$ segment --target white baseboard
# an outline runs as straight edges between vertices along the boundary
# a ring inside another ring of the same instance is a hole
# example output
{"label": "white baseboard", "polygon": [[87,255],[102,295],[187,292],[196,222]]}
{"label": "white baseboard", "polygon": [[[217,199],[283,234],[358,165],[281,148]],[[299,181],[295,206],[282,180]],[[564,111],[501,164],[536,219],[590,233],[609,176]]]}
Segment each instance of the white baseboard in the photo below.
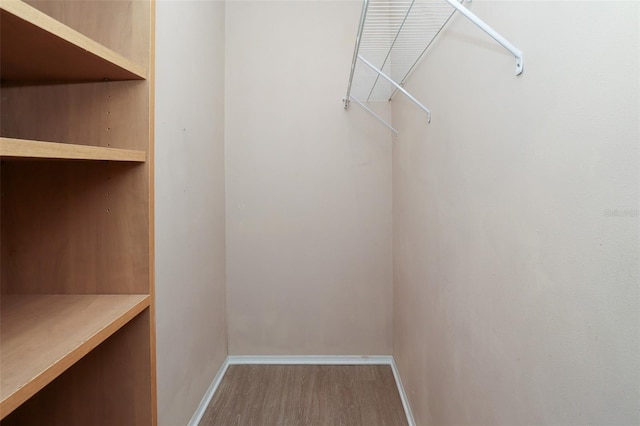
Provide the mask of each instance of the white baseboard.
{"label": "white baseboard", "polygon": [[391,367],[409,426],[416,426],[401,379],[394,360],[392,356],[382,355],[361,356],[357,355],[313,356],[247,356],[229,355],[219,370],[188,425],[191,426],[197,426],[210,402],[226,371],[229,365],[265,364],[280,365],[307,365],[311,364],[322,365],[370,365],[379,364],[388,365]]}
{"label": "white baseboard", "polygon": [[415,420],[413,416],[412,411],[410,407],[408,398],[401,380],[400,374],[397,368],[395,361],[392,356],[391,366],[400,396],[407,419],[409,426],[416,426]]}
{"label": "white baseboard", "polygon": [[305,365],[311,364],[322,365],[357,365],[380,364],[391,364],[393,359],[392,356],[370,356],[348,355],[342,355],[320,356],[311,355],[309,356],[228,356],[229,365],[240,364],[256,364]]}
{"label": "white baseboard", "polygon": [[227,357],[218,371],[213,380],[202,399],[199,405],[189,421],[188,426],[197,426],[202,418],[207,408],[210,403],[213,396],[226,372],[229,365],[229,357]]}

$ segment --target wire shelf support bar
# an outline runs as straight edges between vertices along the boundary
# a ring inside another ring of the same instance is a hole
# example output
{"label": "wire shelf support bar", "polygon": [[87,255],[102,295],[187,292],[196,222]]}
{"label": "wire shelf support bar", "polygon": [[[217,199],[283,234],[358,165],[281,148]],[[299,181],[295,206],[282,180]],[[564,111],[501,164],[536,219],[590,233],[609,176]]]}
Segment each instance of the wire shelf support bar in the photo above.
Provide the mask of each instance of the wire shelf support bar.
{"label": "wire shelf support bar", "polygon": [[[398,39],[403,29],[415,2],[415,0],[412,0],[411,3],[407,9],[406,13],[397,31],[393,41],[390,47],[380,68],[383,69],[389,59]],[[380,75],[378,75],[372,86],[367,99],[369,101],[374,91]]]}
{"label": "wire shelf support bar", "polygon": [[523,53],[504,37],[487,24],[471,11],[456,1],[454,0],[444,0],[448,3],[464,16],[467,18],[479,28],[491,37],[506,49],[510,51],[514,56],[516,60],[516,75],[520,75],[523,71]]}
{"label": "wire shelf support bar", "polygon": [[386,80],[413,102],[420,108],[426,112],[427,116],[427,121],[430,122],[431,120],[431,111],[420,102],[413,96],[397,83],[383,72],[376,67],[364,58],[358,54],[358,59]]}

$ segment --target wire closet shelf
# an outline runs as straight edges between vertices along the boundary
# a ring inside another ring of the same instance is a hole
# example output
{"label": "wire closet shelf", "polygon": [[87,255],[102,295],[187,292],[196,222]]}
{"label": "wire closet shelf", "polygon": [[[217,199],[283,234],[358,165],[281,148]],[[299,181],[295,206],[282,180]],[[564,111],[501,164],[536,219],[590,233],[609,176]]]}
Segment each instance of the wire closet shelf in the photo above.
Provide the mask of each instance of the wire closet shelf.
{"label": "wire closet shelf", "polygon": [[405,82],[440,32],[457,11],[494,39],[514,56],[516,61],[516,75],[522,74],[523,68],[523,56],[521,51],[460,3],[465,0],[364,0],[356,40],[349,78],[347,93],[344,99],[344,108],[348,109],[351,101],[356,102],[395,133],[399,133],[391,125],[367,106],[367,102],[390,101],[398,91],[406,96],[427,114],[427,122],[431,121],[431,111],[403,88]]}

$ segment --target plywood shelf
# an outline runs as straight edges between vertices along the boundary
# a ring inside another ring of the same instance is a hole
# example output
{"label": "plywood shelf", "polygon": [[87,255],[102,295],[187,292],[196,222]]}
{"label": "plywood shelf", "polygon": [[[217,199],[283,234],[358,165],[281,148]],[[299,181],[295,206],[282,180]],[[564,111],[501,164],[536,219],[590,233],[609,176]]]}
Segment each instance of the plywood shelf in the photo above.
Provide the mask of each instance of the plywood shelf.
{"label": "plywood shelf", "polygon": [[145,151],[88,146],[82,145],[35,141],[0,137],[0,159],[40,159],[63,160],[97,160],[110,161],[143,162],[147,159]]}
{"label": "plywood shelf", "polygon": [[150,295],[41,295],[13,295],[3,294],[0,303],[1,326],[0,335],[0,418],[3,418],[53,380],[150,305]]}
{"label": "plywood shelf", "polygon": [[0,5],[0,49],[1,53],[0,76],[3,81],[92,81],[145,79],[146,69],[23,2],[19,0],[1,0]]}

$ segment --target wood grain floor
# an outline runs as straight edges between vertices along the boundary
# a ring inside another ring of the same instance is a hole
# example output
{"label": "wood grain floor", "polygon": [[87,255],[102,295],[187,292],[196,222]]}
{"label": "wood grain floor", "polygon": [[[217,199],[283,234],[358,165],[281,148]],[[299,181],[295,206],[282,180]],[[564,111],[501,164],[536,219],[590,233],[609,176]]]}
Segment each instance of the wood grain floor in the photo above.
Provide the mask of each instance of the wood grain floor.
{"label": "wood grain floor", "polygon": [[201,421],[199,426],[273,426],[277,425],[354,426],[399,426],[408,425],[390,365],[230,365]]}

